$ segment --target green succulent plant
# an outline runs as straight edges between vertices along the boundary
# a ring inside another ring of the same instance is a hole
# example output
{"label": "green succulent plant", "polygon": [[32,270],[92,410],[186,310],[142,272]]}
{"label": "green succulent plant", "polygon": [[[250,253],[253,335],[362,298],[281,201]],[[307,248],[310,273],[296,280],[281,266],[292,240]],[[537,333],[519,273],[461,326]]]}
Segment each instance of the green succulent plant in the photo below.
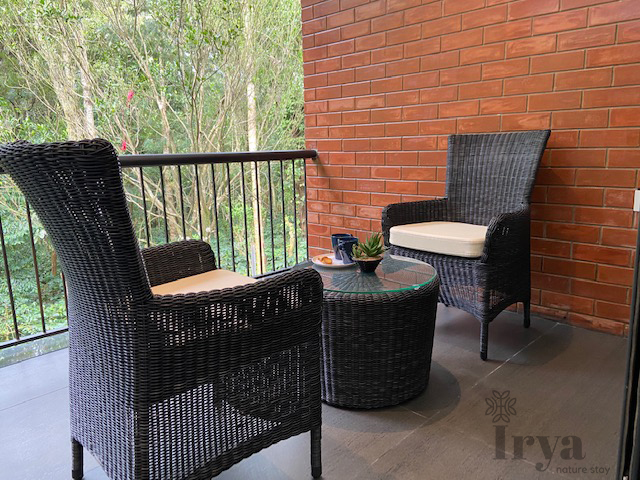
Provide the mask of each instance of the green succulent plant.
{"label": "green succulent plant", "polygon": [[353,258],[361,260],[363,259],[379,257],[383,253],[385,249],[382,236],[380,233],[375,233],[368,237],[366,241],[359,243],[353,247]]}

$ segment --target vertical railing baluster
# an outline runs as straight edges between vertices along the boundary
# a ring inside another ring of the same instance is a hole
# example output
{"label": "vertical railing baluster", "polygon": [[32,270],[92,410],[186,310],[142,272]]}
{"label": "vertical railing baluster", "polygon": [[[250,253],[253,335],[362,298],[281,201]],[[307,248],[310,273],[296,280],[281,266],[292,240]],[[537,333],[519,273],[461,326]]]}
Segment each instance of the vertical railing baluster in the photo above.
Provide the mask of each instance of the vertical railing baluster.
{"label": "vertical railing baluster", "polygon": [[163,167],[161,166],[157,168],[159,168],[161,187],[162,200],[163,210],[164,223],[165,227],[165,240],[168,244],[170,240],[168,220],[166,202],[165,185],[164,180]]}
{"label": "vertical railing baluster", "polygon": [[177,166],[178,176],[179,188],[180,202],[182,222],[183,240],[186,240],[187,237],[186,232],[185,214],[184,207],[183,183],[182,181],[181,166],[179,165]]}
{"label": "vertical railing baluster", "polygon": [[292,162],[292,181],[293,201],[294,215],[293,219],[294,227],[295,251],[296,264],[299,263],[298,247],[297,218],[297,208],[296,201],[297,203],[296,187],[295,162],[295,158]]}
{"label": "vertical railing baluster", "polygon": [[203,238],[203,227],[202,220],[201,203],[200,192],[199,181],[198,166],[196,163],[194,166],[195,175],[196,189],[197,204],[198,212],[199,226],[199,230],[200,240],[204,239]]}
{"label": "vertical railing baluster", "polygon": [[285,199],[284,176],[284,165],[282,160],[280,160],[280,172],[281,192],[282,214],[283,242],[284,252],[284,268],[288,267],[287,266],[287,250],[286,227]]}
{"label": "vertical railing baluster", "polygon": [[275,263],[274,228],[273,223],[273,203],[272,184],[271,165],[271,161],[269,160],[267,161],[268,169],[268,180],[269,188],[268,186],[269,196],[270,219],[271,241],[272,264],[272,268],[274,271],[276,270]]}
{"label": "vertical railing baluster", "polygon": [[249,248],[248,245],[248,237],[247,216],[246,193],[245,180],[245,176],[244,163],[240,161],[241,173],[241,179],[243,203],[244,223],[245,243],[245,247],[246,267],[247,275],[250,275]]}
{"label": "vertical railing baluster", "polygon": [[[301,255],[309,256],[309,215],[307,210],[308,194],[306,159],[295,158],[289,153],[279,159],[267,160],[268,155],[250,156],[244,155],[209,159],[211,167],[212,200],[208,197],[207,188],[200,185],[200,158],[184,164],[186,176],[191,175],[190,164],[194,167],[195,191],[191,190],[190,178],[183,178],[182,166],[173,164],[177,168],[183,240],[195,236],[192,201],[197,201],[198,231],[201,239],[207,239],[213,246],[211,236],[215,233],[211,224],[215,220],[216,252],[219,265],[227,247],[220,237],[229,228],[231,252],[231,268],[235,271],[237,267],[236,262],[234,219],[236,224],[243,221],[246,268],[247,275],[263,274],[269,270],[269,262],[273,270],[288,267],[290,261],[298,263]],[[157,232],[156,215],[161,222],[160,214],[156,212],[157,199],[153,197],[151,203],[146,196],[147,187],[143,165],[158,165],[160,193],[157,184],[151,183],[154,196],[161,194],[165,241],[170,243],[172,235],[179,235],[180,226],[172,215],[177,206],[167,206],[168,197],[173,195],[176,180],[172,172],[170,183],[165,185],[164,166],[170,166],[171,161],[147,159],[143,162],[128,160],[128,167],[138,168],[146,242],[149,247],[158,233],[162,239],[161,231]],[[28,203],[25,203],[29,237],[39,305],[41,332],[33,336],[37,338],[59,332],[52,330],[52,318],[47,318],[44,302],[46,286],[41,277],[38,250],[36,243],[37,221]],[[18,318],[14,287],[16,280],[9,268],[10,253],[7,248],[4,226],[0,217],[0,242],[13,324],[11,328],[14,339],[0,347],[29,340],[24,338],[25,332]],[[220,192],[224,192],[224,180],[216,177],[216,164],[226,164],[226,180],[228,192],[229,225],[224,224],[224,198],[218,199],[217,183],[222,183]],[[274,223],[281,208],[283,260],[276,260],[275,238],[279,229]],[[69,303],[65,275],[61,272],[65,308],[68,316]],[[268,195],[270,232],[266,231],[267,214],[262,203],[262,194]],[[291,160],[291,189],[292,199],[287,199],[288,189],[286,185],[289,160]],[[277,185],[277,166],[272,173],[272,162],[280,162],[280,186]],[[269,261],[265,237],[271,234],[271,263]],[[203,209],[203,194],[206,208],[210,208],[209,202],[213,200],[213,213],[210,217]],[[293,214],[293,230],[289,231],[286,221],[289,211]],[[242,220],[234,217],[234,212],[239,209],[240,195],[242,202]],[[240,174],[240,184],[233,185],[232,173]],[[260,174],[265,174],[268,192],[264,192]],[[292,251],[288,251],[289,243],[288,232],[294,235]],[[253,253],[250,249],[256,240],[255,253],[260,258],[253,260]],[[302,160],[303,173],[298,172],[298,160]],[[275,205],[279,189],[281,206]],[[240,163],[240,168],[233,170],[231,163]],[[260,163],[267,161],[266,175]],[[298,192],[297,181],[304,182]],[[249,166],[250,173],[243,167],[246,162]],[[289,200],[293,200],[293,207],[287,206]],[[138,223],[138,232],[142,238],[141,228]],[[250,184],[255,183],[255,191]],[[241,188],[241,196],[236,187]],[[305,245],[301,244],[304,235]]]}
{"label": "vertical railing baluster", "polygon": [[33,232],[32,219],[30,208],[28,202],[25,201],[27,218],[31,247],[33,261],[34,271],[36,279],[37,292],[38,296],[42,330],[43,333],[46,333],[46,324],[43,303],[37,256]]}
{"label": "vertical railing baluster", "polygon": [[1,216],[0,219],[0,245],[2,249],[3,256],[3,260],[8,291],[12,315],[14,332],[14,336],[15,340],[19,340],[20,336],[16,313],[15,302],[12,286],[6,249],[5,239],[4,234]]}
{"label": "vertical railing baluster", "polygon": [[143,211],[145,227],[147,246],[151,246],[150,239],[150,232],[148,219],[147,212],[147,206],[145,190],[144,181],[143,171],[142,167],[139,167],[139,179],[141,188],[141,192],[143,207]]}
{"label": "vertical railing baluster", "polygon": [[217,257],[217,265],[219,266],[221,261],[220,254],[220,249],[218,213],[217,194],[217,189],[215,177],[215,164],[211,163],[212,190],[213,189],[214,212],[216,235]]}
{"label": "vertical railing baluster", "polygon": [[309,223],[308,219],[307,194],[307,184],[306,159],[303,158],[302,161],[303,161],[304,183],[304,200],[303,204],[305,213],[305,240],[306,254],[306,258],[309,258],[309,236],[308,227]]}
{"label": "vertical railing baluster", "polygon": [[256,192],[257,200],[256,204],[257,206],[257,215],[258,219],[257,223],[258,231],[258,240],[259,244],[257,249],[259,256],[260,274],[264,273],[265,267],[263,263],[263,258],[264,254],[263,249],[263,243],[261,222],[262,222],[260,206],[260,190],[259,185],[260,179],[259,174],[258,163],[254,161],[255,175]]}
{"label": "vertical railing baluster", "polygon": [[230,168],[230,164],[226,163],[227,180],[228,190],[228,200],[229,212],[230,228],[230,232],[232,256],[232,270],[234,271],[236,270],[235,263],[234,234],[233,219],[233,213],[231,197],[231,185]]}

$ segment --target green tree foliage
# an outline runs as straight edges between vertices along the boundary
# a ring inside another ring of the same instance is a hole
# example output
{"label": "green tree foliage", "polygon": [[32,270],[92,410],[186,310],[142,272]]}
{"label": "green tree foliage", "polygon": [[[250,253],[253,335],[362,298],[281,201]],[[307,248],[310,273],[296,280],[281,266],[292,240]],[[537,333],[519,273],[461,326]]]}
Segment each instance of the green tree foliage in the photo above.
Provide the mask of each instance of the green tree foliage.
{"label": "green tree foliage", "polygon": [[[296,0],[32,0],[4,0],[0,5],[0,143],[22,139],[38,143],[100,136],[111,141],[121,154],[295,149],[303,147],[302,53],[300,31],[300,3]],[[255,274],[290,265],[305,251],[304,162],[275,162],[256,164],[210,165],[138,169],[124,168],[123,177],[136,230],[142,246],[201,236],[211,243],[222,267]],[[44,229],[8,177],[0,174],[0,216],[11,281],[7,283],[4,262],[0,262],[0,342],[14,339],[14,315],[21,337],[40,331],[44,322],[48,330],[66,323],[62,275]],[[10,303],[9,287],[13,290],[14,305]]]}

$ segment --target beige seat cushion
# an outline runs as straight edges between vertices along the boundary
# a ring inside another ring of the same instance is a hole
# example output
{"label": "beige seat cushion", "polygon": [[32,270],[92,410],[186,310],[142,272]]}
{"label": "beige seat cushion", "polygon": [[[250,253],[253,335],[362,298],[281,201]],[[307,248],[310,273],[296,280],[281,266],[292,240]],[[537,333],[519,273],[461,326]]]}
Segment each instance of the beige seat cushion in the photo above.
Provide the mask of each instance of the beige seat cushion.
{"label": "beige seat cushion", "polygon": [[169,295],[193,293],[216,290],[255,283],[258,280],[235,272],[221,269],[218,269],[200,274],[187,277],[171,282],[152,287],[152,293],[156,295]]}
{"label": "beige seat cushion", "polygon": [[390,229],[390,243],[397,246],[423,251],[462,257],[474,258],[482,255],[487,230],[486,226],[455,222],[442,222],[427,222],[395,226]]}

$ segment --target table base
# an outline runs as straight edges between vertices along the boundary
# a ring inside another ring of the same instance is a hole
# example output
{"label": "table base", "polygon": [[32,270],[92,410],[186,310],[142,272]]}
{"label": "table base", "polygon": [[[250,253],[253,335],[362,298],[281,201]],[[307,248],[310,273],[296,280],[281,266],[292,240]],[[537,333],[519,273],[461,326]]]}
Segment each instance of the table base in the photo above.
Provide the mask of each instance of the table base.
{"label": "table base", "polygon": [[426,387],[429,379],[439,284],[438,278],[430,283],[414,290],[373,294],[344,294],[325,291],[323,307],[322,338],[323,357],[322,372],[322,397],[325,402],[332,405],[351,408],[375,408],[394,405],[419,395]]}

